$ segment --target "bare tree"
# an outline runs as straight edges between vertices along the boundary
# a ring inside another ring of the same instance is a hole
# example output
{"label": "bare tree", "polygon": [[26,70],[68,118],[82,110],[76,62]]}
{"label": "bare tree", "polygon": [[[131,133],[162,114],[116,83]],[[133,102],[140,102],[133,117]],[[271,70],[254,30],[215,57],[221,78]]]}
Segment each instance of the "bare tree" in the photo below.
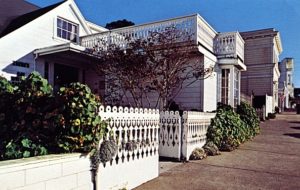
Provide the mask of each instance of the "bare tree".
{"label": "bare tree", "polygon": [[116,90],[121,94],[119,98],[128,102],[128,98],[132,98],[135,106],[142,107],[146,106],[151,107],[150,94],[156,93],[156,103],[154,107],[166,110],[169,108],[171,100],[175,98],[182,89],[198,80],[201,80],[209,77],[213,70],[213,67],[204,68],[204,63],[199,59],[190,59],[195,56],[197,49],[192,40],[192,34],[183,30],[172,27],[168,27],[158,32],[151,32],[147,38],[137,39],[133,40],[124,38],[124,43],[120,44],[111,44],[109,40],[104,41],[101,47],[95,47],[94,55],[98,55],[99,61],[96,68],[107,76],[107,85],[116,86]]}

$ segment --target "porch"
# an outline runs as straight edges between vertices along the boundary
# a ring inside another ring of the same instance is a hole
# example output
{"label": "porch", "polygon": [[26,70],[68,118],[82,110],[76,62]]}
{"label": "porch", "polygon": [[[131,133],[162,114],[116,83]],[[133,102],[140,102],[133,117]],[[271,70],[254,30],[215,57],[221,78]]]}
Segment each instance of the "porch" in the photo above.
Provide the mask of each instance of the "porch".
{"label": "porch", "polygon": [[79,45],[71,43],[67,43],[60,45],[47,47],[35,50],[34,53],[36,57],[36,70],[43,75],[43,77],[47,79],[51,85],[55,88],[66,85],[72,82],[79,82],[87,85],[92,89],[93,93],[99,95],[103,95],[105,91],[105,81],[104,77],[99,74],[95,65],[96,58],[85,53],[85,48]]}

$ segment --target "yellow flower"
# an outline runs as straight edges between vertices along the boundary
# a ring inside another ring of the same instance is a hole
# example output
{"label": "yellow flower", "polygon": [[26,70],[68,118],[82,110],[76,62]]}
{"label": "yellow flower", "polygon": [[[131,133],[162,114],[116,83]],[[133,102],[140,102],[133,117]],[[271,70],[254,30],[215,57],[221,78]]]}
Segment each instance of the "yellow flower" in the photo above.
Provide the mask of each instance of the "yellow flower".
{"label": "yellow flower", "polygon": [[80,119],[76,119],[75,121],[74,119],[74,124],[75,126],[79,126],[80,124]]}

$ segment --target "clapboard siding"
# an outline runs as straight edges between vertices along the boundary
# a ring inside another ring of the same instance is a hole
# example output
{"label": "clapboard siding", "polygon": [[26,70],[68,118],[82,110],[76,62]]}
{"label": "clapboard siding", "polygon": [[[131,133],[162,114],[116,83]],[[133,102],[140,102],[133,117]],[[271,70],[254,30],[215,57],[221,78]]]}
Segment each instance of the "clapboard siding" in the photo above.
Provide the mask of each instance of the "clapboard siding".
{"label": "clapboard siding", "polygon": [[267,35],[268,31],[265,32],[265,34],[260,34],[263,32],[259,31],[260,32],[245,33],[241,33],[241,34],[245,41],[245,64],[247,67],[247,71],[241,74],[242,79],[241,86],[241,91],[246,94],[250,96],[253,92],[256,95],[263,95],[267,94],[272,95],[273,93],[273,88],[274,66],[275,66],[274,59],[274,43],[273,45],[274,36]]}
{"label": "clapboard siding", "polygon": [[256,96],[266,95],[267,94],[273,97],[273,109],[277,104],[278,100],[277,96],[278,84],[278,65],[279,55],[281,52],[281,44],[280,39],[279,32],[272,29],[264,29],[262,30],[253,31],[247,32],[242,32],[241,35],[245,42],[245,57],[244,62],[247,67],[247,72],[242,72],[241,79],[241,92],[250,95],[254,94]]}

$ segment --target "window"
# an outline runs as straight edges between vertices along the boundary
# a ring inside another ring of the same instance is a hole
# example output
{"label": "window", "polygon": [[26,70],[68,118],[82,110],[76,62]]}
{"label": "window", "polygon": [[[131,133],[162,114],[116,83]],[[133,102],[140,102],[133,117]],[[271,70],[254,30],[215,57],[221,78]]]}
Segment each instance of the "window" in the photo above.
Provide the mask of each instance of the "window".
{"label": "window", "polygon": [[239,72],[236,68],[235,70],[234,77],[234,107],[238,107],[237,106],[239,102]]}
{"label": "window", "polygon": [[228,103],[229,96],[228,98],[229,86],[229,78],[230,70],[228,69],[222,69],[222,78],[221,93],[221,102],[224,104],[228,104],[229,102]]}
{"label": "window", "polygon": [[15,66],[22,67],[29,68],[29,63],[22,62],[18,61],[13,61],[13,65]]}
{"label": "window", "polygon": [[57,36],[64,39],[74,42],[78,42],[78,25],[66,20],[61,18],[57,18]]}

